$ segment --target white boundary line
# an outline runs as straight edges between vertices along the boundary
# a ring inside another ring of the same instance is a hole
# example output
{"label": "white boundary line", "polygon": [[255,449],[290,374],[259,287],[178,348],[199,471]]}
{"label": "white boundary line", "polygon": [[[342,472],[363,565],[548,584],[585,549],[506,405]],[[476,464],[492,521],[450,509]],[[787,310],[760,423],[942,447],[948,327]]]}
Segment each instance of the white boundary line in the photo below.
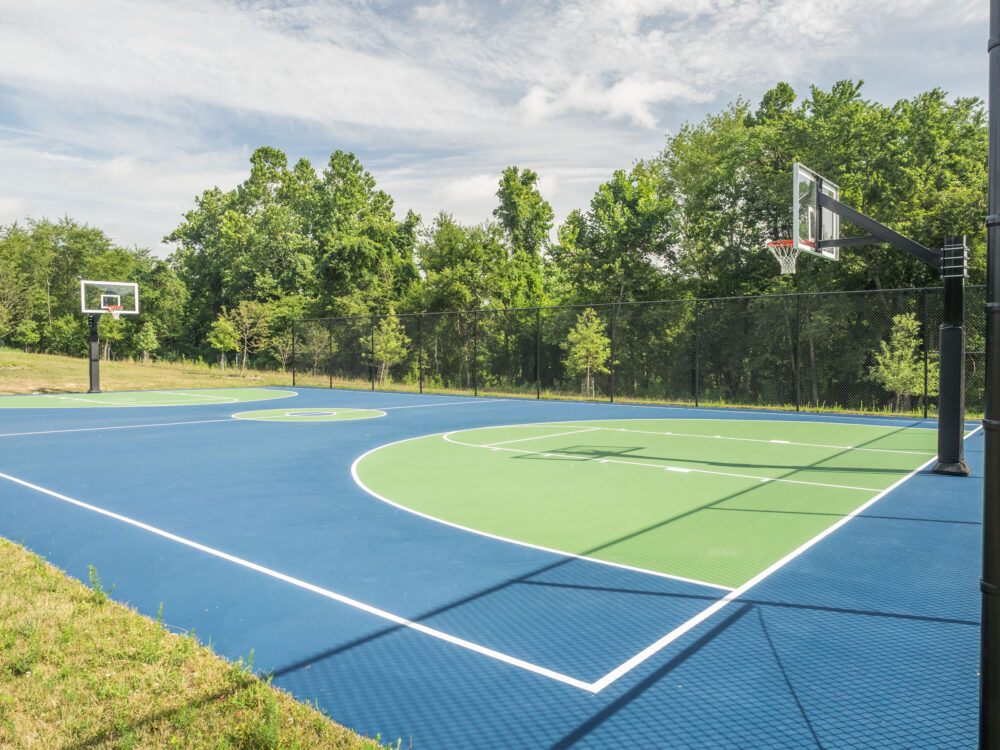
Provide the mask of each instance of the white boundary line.
{"label": "white boundary line", "polygon": [[[281,409],[269,410],[254,410],[234,413],[230,417],[235,421],[281,422],[290,423],[324,423],[344,421],[359,421],[365,419],[382,417],[386,416],[385,411],[374,409],[327,407],[301,407],[297,409],[290,409],[283,415],[260,416],[256,417],[242,415],[257,414],[261,411],[282,411]],[[370,412],[369,416],[338,419],[326,419],[322,417],[340,414],[347,414],[352,412]],[[300,414],[300,411],[322,411],[321,414],[311,415]],[[298,414],[298,416],[291,416],[291,414]],[[316,417],[309,420],[309,416]]]}
{"label": "white boundary line", "polygon": [[[912,477],[932,464],[937,457],[930,459],[879,493],[874,497],[767,568],[705,609],[593,683],[594,692],[599,692],[705,620],[744,594],[765,579],[844,525]],[[963,439],[970,437],[983,428],[977,427],[965,435]]]}
{"label": "white boundary line", "polygon": [[429,627],[322,587],[257,564],[245,559],[199,543],[131,518],[67,496],[1,472],[0,477],[14,483],[84,509],[124,523],[156,535],[309,591],[407,628],[508,664],[589,692],[596,692],[592,685],[586,682]]}
{"label": "white boundary line", "polygon": [[[0,397],[0,411],[8,409],[36,409],[69,408],[68,407],[20,406],[6,406],[4,399],[11,398],[22,398],[35,396],[73,401],[82,401],[106,406],[136,408],[166,408],[203,405],[196,403],[166,403],[146,404],[126,402],[122,403],[101,399],[88,398],[78,394],[17,394]],[[269,401],[298,396],[299,392],[281,387],[252,386],[245,388],[233,388],[228,390],[279,392],[285,395],[259,399],[236,399],[233,403],[249,403],[257,401]],[[157,393],[166,394],[171,393],[184,394],[183,390],[176,391],[126,391],[118,392],[110,391],[104,393],[130,394]],[[228,402],[218,401],[220,405]],[[211,390],[209,389],[190,389],[194,390]]]}
{"label": "white boundary line", "polygon": [[230,417],[218,419],[185,421],[165,423],[107,426],[83,428],[72,428],[68,429],[10,433],[0,433],[0,438],[6,437],[39,435],[95,431],[113,430],[132,429],[150,427],[176,426],[192,424],[200,424],[238,421]]}
{"label": "white boundary line", "polygon": [[[442,434],[444,441],[454,444],[469,447],[541,456],[547,458],[563,458],[572,460],[632,466],[685,473],[694,473],[770,482],[784,483],[868,492],[880,492],[877,488],[863,487],[778,478],[702,469],[654,464],[644,462],[605,458],[590,458],[552,452],[534,451],[522,449],[494,447],[501,444],[471,444],[452,439],[449,435],[470,430],[459,430]],[[540,436],[539,439],[555,436]]]}

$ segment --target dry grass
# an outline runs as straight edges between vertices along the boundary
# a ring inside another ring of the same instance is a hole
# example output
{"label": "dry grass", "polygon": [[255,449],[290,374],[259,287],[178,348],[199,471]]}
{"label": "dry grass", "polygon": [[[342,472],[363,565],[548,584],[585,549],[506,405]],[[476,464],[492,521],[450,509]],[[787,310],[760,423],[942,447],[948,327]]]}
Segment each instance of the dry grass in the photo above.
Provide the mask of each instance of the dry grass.
{"label": "dry grass", "polygon": [[[292,386],[291,372],[250,370],[242,377],[230,369],[223,373],[219,368],[196,362],[177,363],[157,362],[146,364],[129,361],[101,362],[100,370],[102,390],[115,391],[254,386]],[[87,359],[57,355],[26,353],[13,349],[0,349],[0,395],[39,393],[86,392],[89,387],[89,372]],[[300,374],[295,380],[299,385],[328,386],[328,379]]]}
{"label": "dry grass", "polygon": [[88,588],[18,545],[0,539],[0,748],[310,748],[377,749],[378,742],[358,736],[255,676],[247,664],[230,664],[189,636],[170,633],[163,626],[107,598],[92,570],[93,588]]}

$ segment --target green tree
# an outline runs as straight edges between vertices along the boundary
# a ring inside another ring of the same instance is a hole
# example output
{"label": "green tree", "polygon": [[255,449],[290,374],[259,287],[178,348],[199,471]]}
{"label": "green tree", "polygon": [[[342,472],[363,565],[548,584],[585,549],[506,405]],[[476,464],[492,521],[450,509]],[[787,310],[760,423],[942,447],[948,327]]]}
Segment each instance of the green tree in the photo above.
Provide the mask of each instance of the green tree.
{"label": "green tree", "polygon": [[267,329],[267,307],[261,303],[248,300],[241,300],[235,308],[225,313],[232,326],[239,338],[242,349],[241,372],[245,374],[248,358],[250,353],[257,350],[262,335]]}
{"label": "green tree", "polygon": [[209,330],[206,343],[219,352],[221,369],[225,372],[226,364],[226,353],[230,351],[237,351],[240,346],[240,338],[234,326],[223,312],[214,322]]}
{"label": "green tree", "polygon": [[4,340],[17,329],[20,324],[28,314],[30,309],[30,292],[27,285],[17,272],[0,266],[0,341]]}
{"label": "green tree", "polygon": [[[903,397],[922,395],[924,386],[924,369],[920,336],[920,325],[913,313],[893,316],[889,342],[880,341],[880,349],[875,356],[875,363],[869,371],[869,377],[895,396],[895,411],[899,412]],[[938,368],[936,362],[928,362],[928,394],[936,395],[938,388]]]}
{"label": "green tree", "polygon": [[538,175],[530,169],[521,170],[514,165],[503,170],[497,194],[499,205],[493,212],[503,232],[510,249],[509,261],[506,265],[507,277],[502,302],[505,307],[519,307],[540,305],[543,300],[542,258],[549,245],[549,233],[552,227],[554,215],[551,207],[542,197],[537,187]]}
{"label": "green tree", "polygon": [[101,358],[106,361],[111,359],[112,345],[120,342],[125,338],[127,323],[124,319],[115,320],[111,314],[105,314],[100,317],[98,324],[98,334],[102,349]]}
{"label": "green tree", "polygon": [[313,376],[319,372],[321,364],[325,361],[329,361],[336,352],[338,348],[329,328],[322,322],[312,322],[307,325],[302,337],[302,342],[304,350],[302,356],[307,357],[311,362]]}
{"label": "green tree", "polygon": [[292,339],[292,326],[295,319],[304,317],[307,304],[307,300],[301,295],[290,295],[268,303],[264,314],[265,322],[265,329],[262,335],[261,347],[272,355],[279,362],[282,372],[286,369],[293,350]]}
{"label": "green tree", "polygon": [[581,383],[581,390],[585,395],[593,396],[595,392],[593,377],[596,373],[609,373],[608,362],[610,355],[610,341],[605,332],[605,327],[592,308],[587,308],[577,319],[576,325],[569,333],[562,347],[567,353],[564,363],[568,374],[573,377],[583,376]]}
{"label": "green tree", "polygon": [[380,385],[385,384],[390,367],[404,360],[407,355],[410,339],[406,336],[398,319],[394,316],[382,317],[371,336],[363,335],[358,343],[367,354],[374,344],[373,358],[377,371],[377,380]]}
{"label": "green tree", "polygon": [[54,319],[51,324],[44,325],[42,339],[46,350],[50,352],[78,356],[85,356],[87,352],[87,332],[83,317],[78,314],[67,314]]}
{"label": "green tree", "polygon": [[661,180],[655,165],[639,162],[629,173],[618,169],[609,182],[600,186],[586,213],[572,211],[559,231],[559,243],[552,251],[552,256],[571,291],[571,302],[622,302],[663,298],[667,296],[671,274],[677,271],[674,221],[675,201]]}
{"label": "green tree", "polygon": [[15,330],[11,338],[16,343],[22,346],[26,353],[38,344],[40,340],[39,325],[33,320],[28,319],[21,322]]}
{"label": "green tree", "polygon": [[156,335],[156,330],[152,321],[146,321],[143,325],[138,334],[135,341],[136,345],[141,352],[143,363],[149,363],[152,354],[159,348],[159,342]]}

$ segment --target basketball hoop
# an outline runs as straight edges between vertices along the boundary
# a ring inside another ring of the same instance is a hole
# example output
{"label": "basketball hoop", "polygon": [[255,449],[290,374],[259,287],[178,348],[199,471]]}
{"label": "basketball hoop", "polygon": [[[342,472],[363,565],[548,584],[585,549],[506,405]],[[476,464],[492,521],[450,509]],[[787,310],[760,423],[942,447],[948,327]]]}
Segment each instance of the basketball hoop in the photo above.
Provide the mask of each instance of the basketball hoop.
{"label": "basketball hoop", "polygon": [[800,253],[800,249],[794,246],[793,240],[789,239],[770,241],[766,243],[767,247],[778,261],[780,265],[781,274],[794,274],[796,271],[796,261]]}
{"label": "basketball hoop", "polygon": [[123,307],[122,305],[108,305],[105,309],[112,314],[114,321],[118,321]]}

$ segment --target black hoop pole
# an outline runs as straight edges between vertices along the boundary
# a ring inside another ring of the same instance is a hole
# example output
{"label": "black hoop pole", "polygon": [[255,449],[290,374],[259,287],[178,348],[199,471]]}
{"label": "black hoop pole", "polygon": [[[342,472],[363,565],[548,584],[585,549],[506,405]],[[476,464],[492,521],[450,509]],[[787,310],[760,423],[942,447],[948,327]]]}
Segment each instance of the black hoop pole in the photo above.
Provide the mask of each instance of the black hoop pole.
{"label": "black hoop pole", "polygon": [[943,317],[940,329],[938,447],[938,460],[932,469],[934,473],[962,476],[967,476],[972,472],[964,458],[965,381],[964,279],[965,259],[964,238],[947,238],[944,254],[947,267],[943,281]]}
{"label": "black hoop pole", "polygon": [[991,0],[989,52],[989,134],[987,244],[985,335],[986,368],[984,430],[985,436],[984,464],[983,541],[982,575],[980,580],[981,598],[981,642],[980,665],[979,750],[1000,750],[1000,588],[1000,457],[1000,0]]}
{"label": "black hoop pole", "polygon": [[100,316],[97,314],[89,314],[89,364],[90,386],[89,393],[100,393],[100,371],[99,373],[100,360],[98,326]]}

